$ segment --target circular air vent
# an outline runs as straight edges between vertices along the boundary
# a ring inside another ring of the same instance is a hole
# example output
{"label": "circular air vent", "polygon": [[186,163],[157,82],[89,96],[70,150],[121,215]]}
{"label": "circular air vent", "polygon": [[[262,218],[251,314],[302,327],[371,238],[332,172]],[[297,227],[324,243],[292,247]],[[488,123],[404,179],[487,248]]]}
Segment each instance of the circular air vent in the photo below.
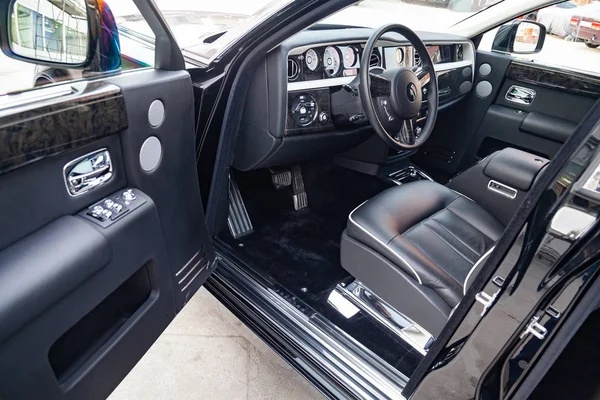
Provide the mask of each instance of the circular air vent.
{"label": "circular air vent", "polygon": [[298,77],[300,73],[300,68],[298,63],[295,59],[291,58],[288,58],[287,67],[287,71],[288,81],[295,81]]}
{"label": "circular air vent", "polygon": [[381,56],[378,50],[376,49],[375,48],[371,54],[369,64],[370,67],[382,67],[381,60]]}
{"label": "circular air vent", "polygon": [[456,44],[456,61],[462,61],[463,59],[463,46],[462,44],[458,44],[457,46]]}

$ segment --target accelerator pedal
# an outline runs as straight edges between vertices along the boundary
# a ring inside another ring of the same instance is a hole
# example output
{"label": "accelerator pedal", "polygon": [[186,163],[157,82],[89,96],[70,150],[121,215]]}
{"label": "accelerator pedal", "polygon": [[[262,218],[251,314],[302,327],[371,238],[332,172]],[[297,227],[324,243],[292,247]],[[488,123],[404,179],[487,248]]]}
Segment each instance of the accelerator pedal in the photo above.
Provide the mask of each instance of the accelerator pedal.
{"label": "accelerator pedal", "polygon": [[302,173],[300,165],[293,166],[291,171],[292,179],[292,188],[294,208],[297,211],[308,207],[308,199],[303,180]]}
{"label": "accelerator pedal", "polygon": [[234,239],[237,239],[248,235],[254,231],[253,226],[243,200],[237,184],[231,174],[229,177],[229,206],[228,225],[230,232]]}

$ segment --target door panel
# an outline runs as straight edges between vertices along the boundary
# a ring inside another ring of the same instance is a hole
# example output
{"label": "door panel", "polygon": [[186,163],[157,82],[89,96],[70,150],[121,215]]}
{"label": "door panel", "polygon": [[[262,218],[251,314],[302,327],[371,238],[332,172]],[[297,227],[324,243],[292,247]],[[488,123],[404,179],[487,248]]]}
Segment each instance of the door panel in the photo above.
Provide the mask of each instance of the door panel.
{"label": "door panel", "polygon": [[[482,51],[478,51],[475,78],[474,89],[463,101],[451,108],[440,112],[434,133],[416,157],[417,162],[427,168],[436,169],[450,176],[473,165],[485,156],[506,147],[513,147],[549,158],[554,156],[600,95],[600,78],[591,75],[514,59],[511,55]],[[519,96],[524,91],[533,91],[534,97],[531,103],[507,100],[507,94],[515,87]],[[487,75],[482,75],[480,69],[485,63],[489,66]]]}
{"label": "door panel", "polygon": [[[213,270],[215,256],[205,223],[196,169],[193,95],[190,77],[186,71],[139,70],[90,82],[83,81],[36,90],[33,100],[25,92],[0,99],[0,143],[5,144],[0,173],[0,287],[3,293],[0,309],[0,398],[105,398],[142,356]],[[69,195],[65,180],[65,166],[70,162],[102,148],[110,153],[113,175],[106,183],[78,196]],[[165,107],[162,122],[154,128],[149,122],[150,104],[159,99]],[[108,210],[106,199],[121,204],[120,210],[113,207],[109,218],[101,221],[88,214],[98,205]],[[145,172],[140,163],[153,158],[159,164],[155,169]],[[156,137],[161,149],[144,144],[149,137]]]}

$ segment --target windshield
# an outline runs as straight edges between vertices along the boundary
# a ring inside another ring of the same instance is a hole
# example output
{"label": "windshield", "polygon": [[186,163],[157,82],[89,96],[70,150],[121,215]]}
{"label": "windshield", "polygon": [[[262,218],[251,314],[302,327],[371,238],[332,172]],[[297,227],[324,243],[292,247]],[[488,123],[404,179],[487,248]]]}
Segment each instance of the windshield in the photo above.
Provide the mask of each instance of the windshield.
{"label": "windshield", "polygon": [[348,25],[375,28],[387,23],[401,23],[414,30],[441,32],[474,14],[492,6],[503,0],[364,0],[354,6],[349,7],[325,19],[322,23],[341,25]]}
{"label": "windshield", "polygon": [[[273,13],[293,0],[224,0],[220,1],[194,0],[154,0],[168,24],[182,50],[186,51],[207,62],[215,55]],[[153,40],[153,34],[150,28],[132,2],[123,2],[115,1],[110,3],[113,14],[120,29]]]}
{"label": "windshield", "polygon": [[[194,0],[155,0],[184,53],[207,63],[247,32],[287,4],[293,0],[255,0],[251,1],[243,0],[200,1]],[[329,24],[375,28],[385,23],[395,22],[404,24],[415,30],[442,31],[472,15],[497,3],[502,0],[365,0],[340,11],[321,21],[320,24]],[[132,3],[115,1],[110,4],[120,29],[136,33],[153,39],[151,30]]]}

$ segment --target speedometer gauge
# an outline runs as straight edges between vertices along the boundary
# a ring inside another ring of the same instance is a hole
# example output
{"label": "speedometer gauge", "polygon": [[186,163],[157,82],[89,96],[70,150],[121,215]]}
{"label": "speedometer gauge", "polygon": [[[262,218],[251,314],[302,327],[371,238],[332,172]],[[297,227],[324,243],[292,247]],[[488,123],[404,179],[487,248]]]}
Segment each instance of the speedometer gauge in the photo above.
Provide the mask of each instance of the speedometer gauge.
{"label": "speedometer gauge", "polygon": [[357,55],[358,51],[353,46],[349,46],[345,48],[344,53],[344,67],[347,68],[354,68],[357,61]]}
{"label": "speedometer gauge", "polygon": [[337,76],[341,69],[341,58],[339,50],[332,46],[330,46],[325,49],[324,53],[323,62],[324,66],[325,74],[329,77]]}
{"label": "speedometer gauge", "polygon": [[305,59],[307,67],[310,69],[308,70],[315,71],[319,66],[319,57],[316,51],[312,49],[309,49],[306,53]]}

